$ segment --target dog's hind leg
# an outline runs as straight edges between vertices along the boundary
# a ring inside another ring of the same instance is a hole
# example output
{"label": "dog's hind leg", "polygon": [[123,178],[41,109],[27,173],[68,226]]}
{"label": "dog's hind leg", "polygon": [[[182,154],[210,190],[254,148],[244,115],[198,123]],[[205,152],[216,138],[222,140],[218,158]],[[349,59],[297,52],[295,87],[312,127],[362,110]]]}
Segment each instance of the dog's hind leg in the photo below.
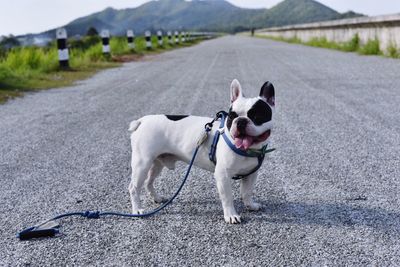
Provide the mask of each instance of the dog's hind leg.
{"label": "dog's hind leg", "polygon": [[154,186],[154,182],[157,177],[161,172],[164,166],[162,165],[160,161],[156,159],[150,169],[148,173],[147,179],[145,185],[146,183],[146,188],[149,194],[152,198],[155,203],[161,203],[167,201],[168,199],[158,194],[155,190]]}
{"label": "dog's hind leg", "polygon": [[128,189],[130,194],[132,206],[132,214],[140,214],[145,211],[142,209],[140,197],[142,187],[148,175],[150,169],[154,160],[141,158],[137,158],[132,158],[132,164],[131,162],[132,170],[132,175],[130,184]]}

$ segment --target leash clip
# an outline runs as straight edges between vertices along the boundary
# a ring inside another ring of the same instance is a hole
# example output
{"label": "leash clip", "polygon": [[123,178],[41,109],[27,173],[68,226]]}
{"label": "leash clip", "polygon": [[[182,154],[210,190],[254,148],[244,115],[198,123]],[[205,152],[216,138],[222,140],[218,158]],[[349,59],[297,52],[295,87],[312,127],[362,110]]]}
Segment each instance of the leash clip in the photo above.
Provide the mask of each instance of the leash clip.
{"label": "leash clip", "polygon": [[206,132],[210,132],[212,130],[214,119],[213,121],[206,124],[205,125],[205,130]]}

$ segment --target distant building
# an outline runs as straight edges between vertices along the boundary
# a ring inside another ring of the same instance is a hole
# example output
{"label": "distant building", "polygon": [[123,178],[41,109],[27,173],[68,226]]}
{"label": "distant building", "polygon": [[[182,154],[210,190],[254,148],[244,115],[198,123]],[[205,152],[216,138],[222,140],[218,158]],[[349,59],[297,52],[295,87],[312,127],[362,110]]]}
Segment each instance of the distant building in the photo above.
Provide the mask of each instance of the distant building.
{"label": "distant building", "polygon": [[42,47],[48,45],[48,43],[52,41],[52,40],[50,37],[42,35],[28,35],[26,36],[18,37],[17,39],[20,45],[23,46],[37,46]]}
{"label": "distant building", "polygon": [[44,46],[48,45],[48,43],[52,41],[52,39],[48,37],[34,37],[33,40],[33,45],[38,46]]}

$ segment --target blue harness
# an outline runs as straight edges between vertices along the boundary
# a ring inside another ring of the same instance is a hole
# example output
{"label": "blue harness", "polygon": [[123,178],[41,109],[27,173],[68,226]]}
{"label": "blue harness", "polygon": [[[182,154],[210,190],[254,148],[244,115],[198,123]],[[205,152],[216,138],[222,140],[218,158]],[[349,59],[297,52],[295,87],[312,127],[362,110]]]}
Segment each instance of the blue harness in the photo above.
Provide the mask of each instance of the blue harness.
{"label": "blue harness", "polygon": [[260,149],[254,150],[256,149],[242,150],[237,148],[231,141],[227,135],[224,130],[225,122],[226,118],[228,114],[224,111],[218,112],[214,121],[206,125],[206,129],[208,126],[211,131],[210,125],[212,128],[212,123],[216,120],[220,119],[220,124],[219,128],[216,132],[210,149],[209,158],[215,165],[217,161],[216,156],[216,151],[217,145],[221,135],[225,141],[228,146],[237,154],[244,157],[252,157],[258,159],[258,163],[256,167],[246,174],[240,174],[231,178],[235,180],[239,180],[244,178],[256,172],[261,167],[266,154],[274,151],[276,149],[268,149],[268,143]]}

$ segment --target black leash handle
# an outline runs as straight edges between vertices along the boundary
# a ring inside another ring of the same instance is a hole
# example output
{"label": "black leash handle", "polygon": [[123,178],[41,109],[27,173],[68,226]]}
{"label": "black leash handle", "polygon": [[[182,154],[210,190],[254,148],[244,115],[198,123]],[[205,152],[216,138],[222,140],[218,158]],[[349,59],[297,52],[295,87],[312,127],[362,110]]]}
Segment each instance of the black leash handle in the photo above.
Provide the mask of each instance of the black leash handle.
{"label": "black leash handle", "polygon": [[17,236],[21,241],[24,240],[28,240],[33,238],[48,237],[53,237],[57,234],[59,233],[59,229],[55,228],[41,229],[36,229],[36,227],[30,227],[20,232]]}

